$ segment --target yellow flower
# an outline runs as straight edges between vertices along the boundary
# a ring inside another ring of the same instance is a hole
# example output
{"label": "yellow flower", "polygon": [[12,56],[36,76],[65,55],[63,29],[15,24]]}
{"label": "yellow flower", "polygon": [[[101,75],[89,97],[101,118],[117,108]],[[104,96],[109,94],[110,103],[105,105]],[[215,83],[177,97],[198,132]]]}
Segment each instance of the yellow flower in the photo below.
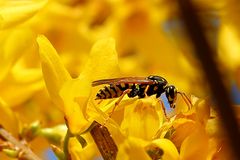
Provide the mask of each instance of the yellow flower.
{"label": "yellow flower", "polygon": [[91,88],[91,81],[98,79],[101,79],[105,77],[110,77],[118,74],[117,59],[116,52],[114,48],[114,41],[111,39],[104,39],[95,44],[92,49],[90,55],[89,59],[86,64],[80,76],[76,79],[72,79],[67,71],[64,67],[59,58],[55,50],[51,45],[49,41],[43,36],[39,36],[37,40],[39,45],[39,50],[42,61],[42,68],[45,81],[48,90],[52,99],[63,112],[65,116],[68,125],[72,133],[80,133],[86,130],[90,125],[93,120],[91,120],[92,116],[87,114],[87,105],[90,94]]}
{"label": "yellow flower", "polygon": [[158,159],[169,160],[175,160],[179,159],[179,154],[176,148],[172,142],[170,140],[166,139],[160,139],[154,140],[150,142],[145,141],[141,139],[133,137],[128,137],[119,147],[118,155],[117,156],[117,160],[124,159],[130,160],[135,159],[149,160],[153,159],[150,157],[158,157]]}
{"label": "yellow flower", "polygon": [[225,158],[229,157],[229,147],[226,142],[226,140],[220,125],[220,120],[214,112],[212,108],[210,113],[210,104],[205,100],[199,99],[195,97],[191,97],[191,101],[193,105],[190,110],[186,111],[181,111],[176,114],[169,122],[165,122],[160,128],[156,134],[155,139],[162,138],[164,137],[170,139],[175,146],[179,152],[180,159],[211,159],[220,155]]}
{"label": "yellow flower", "polygon": [[151,160],[151,159],[147,154],[147,153],[144,148],[147,144],[147,142],[146,142],[141,139],[133,138],[129,137],[128,139],[124,141],[122,145],[119,146],[119,151],[116,159],[118,160],[123,159],[129,160],[134,159]]}
{"label": "yellow flower", "polygon": [[[168,121],[164,117],[162,107],[157,99],[153,97],[149,97],[144,99],[132,99],[125,97],[116,109],[111,119],[107,120],[107,113],[111,112],[115,105],[116,100],[105,100],[99,104],[93,100],[97,91],[100,87],[91,89],[91,81],[112,77],[119,76],[118,63],[113,39],[104,39],[97,42],[92,49],[89,58],[84,67],[82,72],[78,78],[72,79],[62,64],[55,50],[44,36],[39,36],[37,40],[38,41],[40,53],[42,61],[42,67],[46,85],[53,100],[63,112],[68,126],[70,130],[73,134],[83,133],[89,126],[95,120],[105,125],[111,134],[119,150],[117,159],[125,158],[126,159],[136,159],[141,156],[144,159],[148,159],[152,156],[160,156],[164,159],[191,159],[202,151],[198,158],[201,159],[211,158],[219,150],[219,145],[213,145],[221,142],[213,140],[219,137],[217,137],[206,132],[207,127],[216,125],[209,125],[210,107],[206,101],[193,97],[189,99],[193,105],[189,106],[179,97],[175,115]],[[95,147],[92,140],[88,140],[89,146],[86,148],[78,147],[80,146],[76,140],[71,140],[69,148],[71,155],[77,159],[83,156],[87,156],[93,157],[100,153],[95,152]],[[91,150],[88,155],[84,151]],[[211,147],[211,153],[207,150]],[[153,143],[159,147],[152,146]],[[149,146],[151,150],[148,152]],[[157,155],[153,154],[157,151]]]}
{"label": "yellow flower", "polygon": [[[110,99],[100,102],[95,99],[96,94],[102,86],[91,87],[92,81],[107,78],[116,78],[128,76],[146,76],[153,74],[162,76],[177,87],[179,91],[202,95],[209,94],[203,91],[206,83],[197,67],[191,46],[183,31],[182,26],[178,24],[179,17],[175,1],[117,1],[105,0],[101,1],[41,0],[30,0],[28,1],[0,1],[0,8],[0,111],[4,114],[0,119],[1,125],[15,135],[19,134],[22,122],[29,123],[38,119],[49,127],[58,123],[63,123],[64,118],[71,133],[68,144],[63,148],[68,150],[72,159],[93,159],[101,156],[98,150],[102,146],[97,146],[90,134],[92,122],[96,121],[106,127],[114,141],[118,149],[117,159],[224,159],[231,159],[229,147],[220,123],[220,119],[208,101],[191,96],[189,99],[193,105],[187,104],[179,95],[175,110],[166,118],[161,104],[154,96],[141,99],[125,96],[116,108],[115,103],[118,99]],[[211,41],[217,42],[218,62],[225,67],[223,72],[230,76],[225,79],[231,79],[240,86],[240,69],[238,21],[237,15],[239,8],[234,0],[228,1],[220,1],[210,4],[206,0],[193,2],[197,6],[197,10],[201,15],[205,15],[203,21],[207,25],[209,21],[222,22],[215,27],[212,23],[206,26],[208,35]],[[87,146],[82,146],[77,138],[80,134],[86,140]],[[114,107],[115,109],[110,118],[109,115]],[[55,110],[57,107],[62,114]]]}
{"label": "yellow flower", "polygon": [[202,160],[206,159],[208,151],[208,137],[203,127],[202,129],[201,126],[196,129],[193,129],[191,133],[183,142],[181,146],[180,155],[180,159],[184,159],[183,160],[187,159],[191,159]]}
{"label": "yellow flower", "polygon": [[163,111],[158,100],[152,97],[147,97],[149,98],[143,99],[135,100],[135,102],[129,105],[125,105],[124,108],[124,115],[123,120],[121,123],[121,128],[126,135],[140,138],[146,140],[151,140],[154,135],[159,128],[160,125],[161,127],[163,122],[164,116]]}
{"label": "yellow flower", "polygon": [[17,118],[15,114],[7,104],[0,98],[0,111],[2,115],[0,119],[0,125],[5,128],[7,128],[5,129],[9,131],[15,136],[17,136],[19,132],[19,123]]}
{"label": "yellow flower", "polygon": [[[39,90],[43,87],[43,83],[41,74],[41,70],[32,66],[30,61],[28,61],[28,55],[27,53],[31,52],[34,47],[34,43],[35,35],[30,30],[26,29],[14,29],[12,30],[0,31],[2,33],[1,40],[1,47],[0,64],[1,68],[0,75],[0,88],[1,90],[0,95],[5,102],[11,106],[15,106],[21,104],[32,96],[32,94]],[[20,37],[17,40],[16,37]]]}
{"label": "yellow flower", "polygon": [[99,156],[100,156],[100,154],[96,146],[92,140],[90,143],[88,139],[88,143],[86,147],[82,148],[82,147],[79,143],[76,138],[71,138],[69,144],[69,146],[71,157],[73,160],[80,160],[84,159],[88,160],[96,158]]}
{"label": "yellow flower", "polygon": [[150,143],[154,144],[163,150],[162,160],[163,158],[163,160],[166,159],[166,160],[169,159],[176,160],[174,159],[179,159],[179,154],[177,149],[171,141],[167,139],[160,139],[162,138],[154,140]]}
{"label": "yellow flower", "polygon": [[[231,71],[235,71],[240,65],[240,55],[239,57],[240,48],[238,44],[239,44],[239,34],[237,30],[232,26],[227,24],[223,24],[220,28],[219,35],[218,43],[219,43],[219,57],[223,64],[225,64],[228,70],[229,69]],[[226,59],[232,63],[225,63]]]}
{"label": "yellow flower", "polygon": [[31,0],[29,1],[1,1],[0,4],[0,28],[6,28],[14,26],[18,24],[22,23],[27,20],[33,16],[41,9],[42,9],[45,4],[46,4],[47,0],[41,0],[35,1]]}
{"label": "yellow flower", "polygon": [[[90,89],[90,82],[94,80],[102,79],[105,77],[113,77],[118,74],[119,74],[116,53],[114,50],[114,43],[112,39],[106,39],[100,41],[94,45],[85,67],[80,75],[77,79],[72,79],[61,63],[57,53],[45,37],[39,36],[37,40],[39,45],[40,53],[42,61],[42,67],[46,85],[53,100],[60,108],[63,111],[69,128],[73,134],[81,133],[87,129],[94,119],[104,123],[104,117],[106,113],[100,113],[103,111],[98,110],[94,112],[95,107],[99,107],[103,109],[104,112],[108,112],[113,108],[114,102],[107,105],[94,106],[93,102],[89,101]],[[128,98],[122,101],[119,106],[121,109],[121,105],[124,105],[125,114],[121,123],[120,132],[115,129],[116,125],[115,124],[109,126],[108,121],[106,125],[111,132],[113,137],[120,147],[124,141],[120,138],[119,140],[119,133],[128,137],[138,137],[141,139],[150,140],[161,125],[163,121],[163,112],[159,102],[150,97],[145,100],[132,100]],[[72,146],[69,150],[75,150],[76,146]],[[130,106],[125,105],[124,101],[128,103]],[[99,119],[99,114],[103,116],[103,117]],[[77,151],[79,155],[82,151]],[[138,124],[135,122],[141,122]],[[146,154],[145,150],[143,154]],[[141,131],[145,130],[145,132]]]}

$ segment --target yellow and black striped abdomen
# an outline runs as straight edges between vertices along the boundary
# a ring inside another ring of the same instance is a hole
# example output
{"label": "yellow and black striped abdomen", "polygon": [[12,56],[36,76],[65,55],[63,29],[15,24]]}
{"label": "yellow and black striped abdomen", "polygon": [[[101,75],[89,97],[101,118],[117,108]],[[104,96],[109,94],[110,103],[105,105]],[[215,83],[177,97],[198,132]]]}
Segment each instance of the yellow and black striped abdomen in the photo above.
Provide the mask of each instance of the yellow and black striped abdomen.
{"label": "yellow and black striped abdomen", "polygon": [[118,85],[112,84],[111,84],[108,86],[106,86],[102,89],[100,89],[96,96],[96,99],[107,99],[120,97],[126,89],[130,89],[132,85],[122,83],[120,84],[116,84]]}

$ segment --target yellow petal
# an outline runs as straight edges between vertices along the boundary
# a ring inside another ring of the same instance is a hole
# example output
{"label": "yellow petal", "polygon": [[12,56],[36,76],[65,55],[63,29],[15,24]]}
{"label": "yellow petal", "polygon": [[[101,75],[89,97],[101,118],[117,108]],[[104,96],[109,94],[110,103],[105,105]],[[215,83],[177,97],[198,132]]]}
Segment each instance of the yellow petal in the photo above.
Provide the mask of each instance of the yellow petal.
{"label": "yellow petal", "polygon": [[73,80],[68,83],[66,83],[61,91],[61,96],[64,102],[64,112],[68,121],[68,124],[72,133],[77,133],[82,132],[90,125],[91,121],[89,122],[87,119],[86,109],[89,95],[90,95],[91,83],[93,80],[105,78],[118,74],[117,54],[115,50],[115,43],[113,39],[109,38],[103,39],[98,41],[93,47],[91,51],[89,59],[86,64],[82,72],[77,80]]}
{"label": "yellow petal", "polygon": [[35,1],[32,0],[28,1],[1,1],[0,4],[0,28],[5,28],[9,27],[22,23],[30,18],[37,13],[40,9],[44,7],[44,6],[47,2],[47,0],[41,0]]}
{"label": "yellow petal", "polygon": [[[126,135],[132,136],[144,139],[145,140],[151,140],[159,128],[162,124],[163,118],[162,109],[159,102],[155,98],[151,97],[149,97],[145,99],[140,99],[136,101],[136,102],[129,106],[125,106],[124,120],[123,121],[121,125],[122,130],[126,133]],[[161,113],[161,116],[159,116],[159,113]]]}
{"label": "yellow petal", "polygon": [[2,31],[0,33],[1,34],[0,41],[1,45],[0,48],[1,52],[0,57],[0,69],[1,67],[0,74],[0,81],[5,77],[15,63],[34,43],[35,39],[35,34],[29,30],[27,29],[14,29],[16,30],[12,30]]}
{"label": "yellow petal", "polygon": [[172,142],[174,143],[177,148],[181,148],[180,147],[182,143],[185,139],[185,138],[189,136],[196,127],[195,121],[190,120],[183,118],[179,118],[181,119],[178,119],[173,122],[173,126],[175,130],[172,136],[171,137]]}
{"label": "yellow petal", "polygon": [[[89,116],[89,121],[95,121],[105,126],[111,134],[111,136],[116,144],[116,145],[121,144],[126,138],[126,134],[125,136],[118,124],[111,118],[109,118],[109,115],[105,113],[100,109],[96,107],[95,108],[95,112],[90,112],[91,116],[90,118]],[[89,114],[89,111],[88,112]]]}
{"label": "yellow petal", "polygon": [[76,138],[71,138],[70,137],[68,146],[71,157],[72,160],[85,160],[96,159],[98,155],[100,158],[100,154],[95,144],[91,142],[87,142],[87,146],[83,148],[82,147],[81,145]]}
{"label": "yellow petal", "polygon": [[69,74],[61,62],[60,58],[57,53],[53,46],[51,44],[47,39],[47,38],[42,35],[41,35],[39,36],[38,36],[37,40],[39,47],[39,52],[42,63],[42,69],[45,82],[49,93],[52,98],[53,102],[55,102],[60,108],[62,105],[62,101],[60,97],[59,96],[59,92],[61,88],[66,81],[71,79],[70,75]]}
{"label": "yellow petal", "polygon": [[1,125],[12,134],[15,136],[17,136],[19,133],[19,129],[18,120],[16,116],[5,102],[0,98],[0,111],[1,115],[0,120],[0,125]]}
{"label": "yellow petal", "polygon": [[[223,25],[220,27],[219,38],[219,57],[223,64],[227,65],[228,68],[233,70],[240,66],[240,49],[239,42],[240,44],[240,39],[238,31],[233,26],[229,25]],[[232,63],[226,63],[226,61],[230,62]]]}
{"label": "yellow petal", "polygon": [[95,43],[91,50],[90,54],[89,59],[87,62],[80,75],[80,78],[84,78],[90,81],[97,80],[101,79],[114,77],[118,77],[119,73],[118,60],[117,53],[115,47],[115,43],[114,39],[110,38],[106,38],[100,40]]}
{"label": "yellow petal", "polygon": [[60,95],[62,99],[64,104],[64,108],[63,109],[67,123],[69,128],[73,134],[80,133],[86,130],[91,124],[91,123],[87,118],[86,110],[88,99],[90,92],[90,82],[79,79],[74,79],[66,82],[63,86],[60,92]]}
{"label": "yellow petal", "polygon": [[226,136],[221,138],[213,138],[209,139],[208,155],[207,160],[220,159],[226,160],[231,159],[235,159],[232,154],[231,147],[227,142],[226,138],[228,137]]}
{"label": "yellow petal", "polygon": [[203,127],[199,126],[196,130],[194,130],[190,136],[185,139],[181,146],[180,153],[180,159],[185,160],[191,159],[198,160],[204,160],[207,158],[208,148],[208,137]]}
{"label": "yellow petal", "polygon": [[42,74],[40,70],[41,69],[27,69],[19,67],[14,67],[14,68],[9,76],[5,77],[4,81],[1,82],[0,91],[1,89],[0,95],[4,101],[8,103],[8,105],[12,107],[20,104],[24,102],[30,98],[35,93],[44,87],[44,83],[42,78]]}
{"label": "yellow petal", "polygon": [[155,144],[156,145],[163,150],[163,155],[161,159],[164,160],[178,160],[179,158],[179,154],[177,148],[175,146],[170,140],[166,139],[157,139],[153,141],[152,140],[152,144]]}
{"label": "yellow petal", "polygon": [[[86,63],[84,68],[79,77],[80,80],[90,83],[95,80],[99,80],[101,79],[114,77],[118,77],[119,73],[118,60],[117,53],[115,47],[115,43],[114,39],[110,38],[104,38],[106,39],[101,39],[96,42],[92,48],[87,62]],[[95,106],[89,103],[88,107],[89,111],[93,110],[96,112]],[[95,93],[95,94],[91,96],[95,96],[98,87],[94,87],[96,88],[93,88],[93,93]],[[90,118],[91,118],[95,117],[96,119],[95,113],[89,113]],[[100,112],[99,115],[105,117]],[[82,102],[77,102],[80,103]]]}
{"label": "yellow petal", "polygon": [[147,144],[147,142],[142,140],[143,139],[133,138],[135,137],[130,137],[124,141],[124,143],[119,146],[116,160],[147,160],[151,160],[151,159],[148,155],[144,148]]}
{"label": "yellow petal", "polygon": [[222,121],[218,118],[211,118],[213,119],[209,119],[207,122],[206,127],[206,131],[210,137],[215,137],[219,138],[221,137],[225,137],[223,128],[222,127],[220,122]]}
{"label": "yellow petal", "polygon": [[208,102],[206,100],[200,99],[192,95],[190,100],[192,105],[189,110],[189,108],[186,104],[186,102],[184,102],[185,107],[185,111],[181,109],[184,109],[184,107],[180,106],[181,107],[177,106],[176,109],[178,114],[176,115],[175,119],[184,118],[191,120],[197,121],[201,123],[203,125],[205,125],[210,115],[210,106]]}
{"label": "yellow petal", "polygon": [[209,119],[210,115],[210,107],[208,103],[204,100],[200,100],[202,101],[198,101],[200,102],[196,104],[196,113],[198,121],[203,125],[204,125],[206,124],[208,119]]}
{"label": "yellow petal", "polygon": [[166,122],[162,125],[161,125],[159,129],[154,136],[153,139],[160,138],[167,138],[165,137],[169,138],[169,134],[167,133],[171,133],[172,129],[173,131],[172,124],[171,122]]}
{"label": "yellow petal", "polygon": [[0,82],[1,80],[0,91],[1,89],[0,95],[5,102],[10,106],[15,106],[20,104],[28,99],[35,92],[43,87],[42,74],[39,68],[29,68],[25,62],[23,57],[30,51],[35,44],[35,40],[36,36],[33,32],[27,29],[16,29],[14,30],[6,30],[1,32],[2,36],[0,37],[0,41],[2,45],[0,47],[1,52],[0,57]]}

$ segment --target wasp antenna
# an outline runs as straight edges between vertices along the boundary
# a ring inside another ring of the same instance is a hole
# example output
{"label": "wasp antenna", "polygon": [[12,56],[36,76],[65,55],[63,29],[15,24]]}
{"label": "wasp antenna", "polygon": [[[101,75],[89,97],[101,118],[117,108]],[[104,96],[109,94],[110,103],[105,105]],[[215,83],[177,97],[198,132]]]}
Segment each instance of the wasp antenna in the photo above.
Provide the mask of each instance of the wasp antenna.
{"label": "wasp antenna", "polygon": [[180,94],[184,101],[188,106],[189,111],[190,109],[193,105],[191,101],[187,95],[183,92],[179,92],[179,91],[176,93]]}

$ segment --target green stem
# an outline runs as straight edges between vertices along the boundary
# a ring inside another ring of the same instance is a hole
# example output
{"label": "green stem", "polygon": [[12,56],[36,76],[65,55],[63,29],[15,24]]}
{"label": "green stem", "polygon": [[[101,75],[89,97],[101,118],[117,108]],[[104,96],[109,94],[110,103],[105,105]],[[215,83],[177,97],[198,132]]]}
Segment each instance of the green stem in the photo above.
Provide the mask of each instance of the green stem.
{"label": "green stem", "polygon": [[64,145],[63,150],[64,148],[65,159],[70,160],[71,160],[71,158],[68,147],[69,139],[70,139],[72,135],[69,130],[68,128],[67,133],[64,140]]}

